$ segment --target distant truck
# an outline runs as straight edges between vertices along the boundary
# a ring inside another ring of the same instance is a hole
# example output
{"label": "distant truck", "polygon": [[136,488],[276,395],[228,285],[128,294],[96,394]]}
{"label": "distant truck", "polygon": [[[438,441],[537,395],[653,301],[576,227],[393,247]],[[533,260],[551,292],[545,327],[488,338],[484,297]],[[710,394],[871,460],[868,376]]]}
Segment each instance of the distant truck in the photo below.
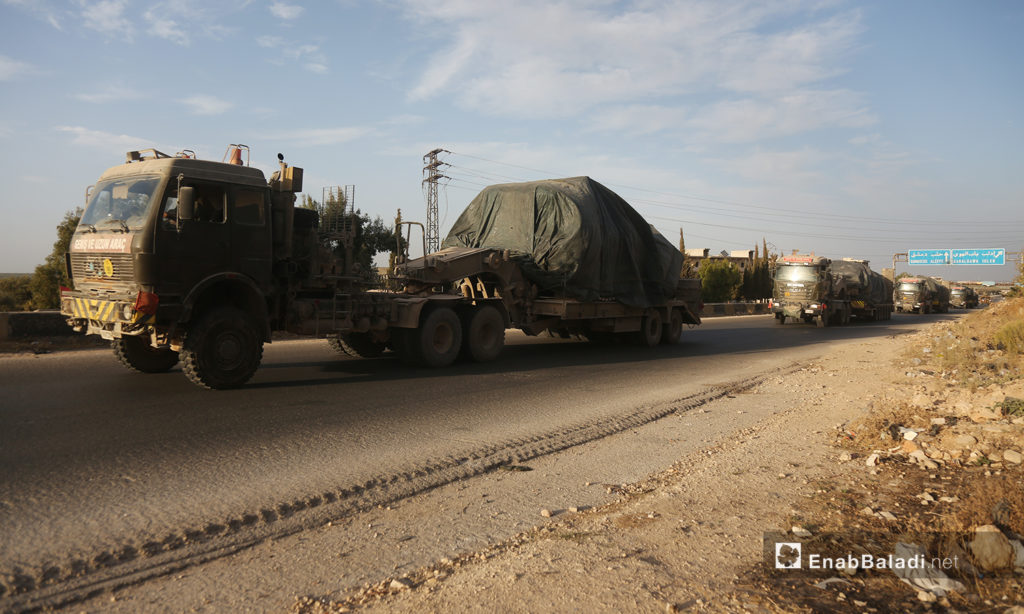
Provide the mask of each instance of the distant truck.
{"label": "distant truck", "polygon": [[979,307],[979,295],[974,289],[968,286],[961,286],[959,285],[950,287],[950,306],[957,308],[970,309]]}
{"label": "distant truck", "polygon": [[818,256],[794,254],[780,258],[775,268],[772,310],[778,324],[784,324],[789,320],[801,320],[808,323],[815,322],[819,327],[848,324],[852,318],[865,321],[890,320],[893,308],[891,300],[893,285],[888,279],[870,269],[867,261],[850,259],[834,260]]}
{"label": "distant truck", "polygon": [[404,255],[396,271],[398,290],[374,290],[367,272],[355,257],[361,230],[354,208],[316,210],[295,207],[296,193],[302,191],[302,169],[287,165],[279,153],[279,168],[270,178],[241,160],[248,147],[231,145],[222,162],[199,160],[189,150],[172,156],[155,150],[129,151],[125,164],[106,170],[90,193],[65,261],[73,288],[61,290],[61,310],[74,329],[112,341],[115,357],[128,368],[143,373],[167,372],[180,361],[189,381],[209,389],[240,387],[253,376],[274,330],[326,339],[337,351],[370,358],[391,350],[407,362],[438,368],[452,363],[460,354],[476,361],[494,360],[503,348],[506,328],[513,325],[532,335],[547,330],[565,336],[577,333],[596,339],[625,333],[648,345],[679,342],[683,324],[700,324],[700,292],[698,280],[679,280],[681,255],[618,196],[588,178],[489,188],[477,198],[494,226],[471,214],[442,251],[411,261]]}
{"label": "distant truck", "polygon": [[896,306],[897,311],[925,314],[932,313],[949,313],[951,293],[949,288],[930,277],[919,276],[917,277],[906,277],[899,280],[893,294],[893,301]]}

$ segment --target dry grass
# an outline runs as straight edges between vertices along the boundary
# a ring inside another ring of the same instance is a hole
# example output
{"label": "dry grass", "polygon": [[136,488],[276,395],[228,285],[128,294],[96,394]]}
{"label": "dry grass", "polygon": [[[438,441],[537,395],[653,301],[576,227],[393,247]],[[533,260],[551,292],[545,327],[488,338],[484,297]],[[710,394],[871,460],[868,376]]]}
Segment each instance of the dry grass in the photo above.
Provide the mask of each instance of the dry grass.
{"label": "dry grass", "polygon": [[1024,319],[1017,319],[1005,325],[996,331],[993,338],[998,348],[1012,354],[1020,354],[1024,353]]}

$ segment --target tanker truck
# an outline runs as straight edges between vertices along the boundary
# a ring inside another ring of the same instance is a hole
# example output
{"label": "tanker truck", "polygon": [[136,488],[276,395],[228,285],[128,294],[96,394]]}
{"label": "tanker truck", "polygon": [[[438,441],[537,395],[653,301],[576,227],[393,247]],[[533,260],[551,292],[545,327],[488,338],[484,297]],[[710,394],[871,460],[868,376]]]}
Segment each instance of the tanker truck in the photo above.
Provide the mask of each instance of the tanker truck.
{"label": "tanker truck", "polygon": [[888,279],[871,270],[867,261],[851,259],[835,260],[817,256],[792,254],[781,258],[775,267],[772,311],[778,324],[784,324],[790,319],[816,323],[819,327],[848,324],[852,318],[864,321],[890,320],[893,306],[891,300],[893,285]]}
{"label": "tanker truck", "polygon": [[948,313],[950,305],[950,289],[932,278],[924,276],[906,277],[899,280],[894,291],[893,298],[897,311],[925,314],[930,313]]}
{"label": "tanker truck", "polygon": [[[200,160],[188,149],[172,156],[153,149],[128,152],[125,163],[107,170],[87,194],[86,206],[65,258],[72,287],[61,291],[61,311],[75,330],[111,341],[115,357],[126,367],[140,373],[165,373],[180,363],[189,381],[208,389],[236,388],[253,377],[276,330],[325,339],[339,352],[373,358],[391,350],[404,361],[428,367],[445,367],[461,356],[478,361],[494,360],[502,351],[507,326],[516,326],[528,334],[550,331],[563,336],[575,333],[596,339],[628,335],[647,345],[678,343],[684,324],[700,324],[699,281],[678,279],[682,256],[621,199],[589,177],[547,182],[511,189],[484,190],[497,226],[488,229],[470,216],[441,252],[410,260],[398,236],[397,290],[383,291],[373,287],[370,272],[357,259],[361,228],[354,208],[310,210],[295,206],[304,174],[278,154],[279,168],[268,180],[261,170],[248,166],[249,148],[234,144],[220,161]],[[508,200],[494,195],[514,191],[523,198]]]}

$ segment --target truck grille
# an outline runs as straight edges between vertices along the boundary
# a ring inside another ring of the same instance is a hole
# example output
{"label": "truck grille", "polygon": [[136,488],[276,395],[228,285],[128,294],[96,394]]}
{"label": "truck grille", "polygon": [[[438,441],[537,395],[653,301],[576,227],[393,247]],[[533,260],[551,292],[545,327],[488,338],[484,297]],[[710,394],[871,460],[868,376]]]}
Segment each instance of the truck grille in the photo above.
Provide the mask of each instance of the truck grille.
{"label": "truck grille", "polygon": [[[75,283],[104,283],[112,281],[119,282],[132,282],[134,278],[132,255],[120,253],[71,253],[72,272]],[[108,268],[107,261],[111,264]]]}

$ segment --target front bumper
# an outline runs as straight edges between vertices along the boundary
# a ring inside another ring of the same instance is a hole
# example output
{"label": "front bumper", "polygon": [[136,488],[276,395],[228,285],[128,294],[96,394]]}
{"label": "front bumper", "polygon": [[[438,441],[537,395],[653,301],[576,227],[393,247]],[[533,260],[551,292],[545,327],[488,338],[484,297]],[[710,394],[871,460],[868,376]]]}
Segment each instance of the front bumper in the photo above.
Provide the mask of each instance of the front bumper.
{"label": "front bumper", "polygon": [[69,324],[77,331],[84,331],[88,334],[97,334],[106,339],[113,339],[125,334],[139,334],[155,322],[155,315],[143,313],[135,309],[135,300],[117,299],[106,300],[94,298],[78,293],[63,293],[61,297],[61,313],[68,317]]}

